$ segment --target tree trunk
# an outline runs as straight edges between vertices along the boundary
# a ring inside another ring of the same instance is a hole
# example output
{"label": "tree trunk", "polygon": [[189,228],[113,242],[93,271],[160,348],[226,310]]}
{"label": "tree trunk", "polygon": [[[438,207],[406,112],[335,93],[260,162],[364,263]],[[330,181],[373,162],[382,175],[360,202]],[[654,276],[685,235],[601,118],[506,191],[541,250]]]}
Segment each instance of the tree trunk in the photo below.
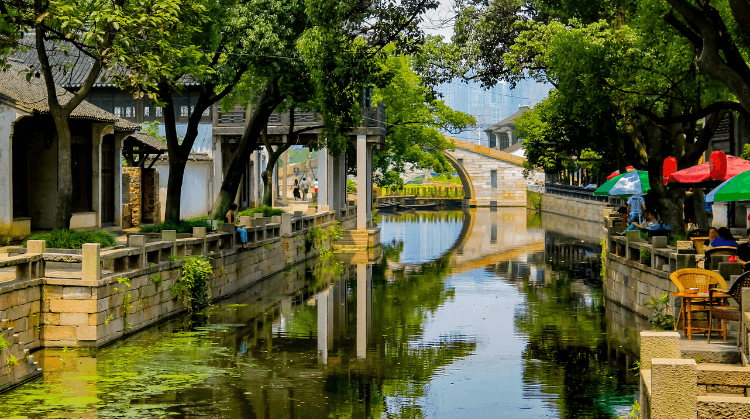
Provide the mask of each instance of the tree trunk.
{"label": "tree trunk", "polygon": [[255,106],[251,117],[247,124],[239,145],[229,164],[221,187],[214,204],[211,219],[223,220],[229,206],[233,202],[252,152],[256,147],[262,130],[267,124],[269,117],[278,105],[282,103],[284,98],[279,91],[276,81],[268,81]]}
{"label": "tree trunk", "polygon": [[705,208],[705,198],[702,188],[693,188],[693,196],[694,210],[697,224],[699,229],[706,230],[710,227],[709,222],[708,215]]}
{"label": "tree trunk", "polygon": [[[72,175],[72,157],[71,134],[68,124],[64,121],[55,119],[56,130],[58,139],[57,195],[55,225],[55,229],[69,229],[72,215],[73,182]],[[90,182],[90,178],[82,180]]]}
{"label": "tree trunk", "polygon": [[187,160],[176,157],[170,157],[169,162],[169,174],[167,186],[167,197],[165,213],[165,221],[176,224],[180,221],[181,199],[181,192]]}
{"label": "tree trunk", "polygon": [[[262,205],[266,206],[271,207],[273,202],[272,198],[273,190],[272,179],[273,181],[272,170],[267,167],[266,170],[263,171],[261,175],[264,185],[264,191]],[[270,165],[270,156],[269,158],[269,167]]]}

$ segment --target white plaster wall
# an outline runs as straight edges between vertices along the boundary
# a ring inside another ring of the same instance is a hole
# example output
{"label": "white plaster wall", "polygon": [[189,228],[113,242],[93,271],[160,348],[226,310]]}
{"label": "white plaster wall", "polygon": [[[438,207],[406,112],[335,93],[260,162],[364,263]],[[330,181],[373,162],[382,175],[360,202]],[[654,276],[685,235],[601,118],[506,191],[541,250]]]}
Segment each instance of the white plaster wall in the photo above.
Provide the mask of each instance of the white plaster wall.
{"label": "white plaster wall", "polygon": [[[195,217],[208,215],[213,203],[213,179],[214,161],[189,161],[186,166],[182,189],[180,216],[181,220]],[[159,193],[161,216],[162,221],[165,217],[168,179],[169,177],[169,167],[168,162],[159,160],[153,167],[159,173]]]}
{"label": "white plaster wall", "polygon": [[11,138],[13,123],[20,115],[17,110],[6,105],[0,103],[0,235],[9,234],[11,227],[13,217],[12,172],[12,157]]}

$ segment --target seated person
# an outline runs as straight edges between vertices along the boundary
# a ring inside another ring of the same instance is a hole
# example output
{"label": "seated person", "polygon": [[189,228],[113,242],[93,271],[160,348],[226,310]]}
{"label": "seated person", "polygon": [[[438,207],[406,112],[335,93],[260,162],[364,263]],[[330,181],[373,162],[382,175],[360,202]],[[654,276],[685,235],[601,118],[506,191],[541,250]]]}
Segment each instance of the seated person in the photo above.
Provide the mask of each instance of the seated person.
{"label": "seated person", "polygon": [[738,247],[738,244],[732,235],[729,229],[725,227],[718,228],[718,233],[719,237],[714,239],[711,241],[710,248],[727,246],[730,247]]}
{"label": "seated person", "polygon": [[638,229],[641,230],[648,230],[653,229],[659,225],[659,223],[654,212],[646,209],[645,208],[643,212],[645,220],[644,222],[640,224],[636,222],[632,222],[631,225],[624,231],[630,231]]}
{"label": "seated person", "polygon": [[708,239],[704,241],[704,246],[710,246],[711,242],[715,239],[719,237],[718,231],[715,227],[711,227],[709,230],[708,235]]}
{"label": "seated person", "polygon": [[[736,255],[744,270],[746,271],[750,270],[750,243],[743,243],[738,247]],[[748,229],[746,233],[749,240],[750,240],[750,229]]]}
{"label": "seated person", "polygon": [[[237,224],[237,204],[230,204],[229,211],[226,215],[226,222],[232,224]],[[247,230],[237,227],[236,230],[240,235],[240,238],[242,245],[241,251],[242,250],[248,249]]]}
{"label": "seated person", "polygon": [[627,227],[628,225],[628,217],[627,208],[623,206],[622,206],[616,211],[620,214],[622,221],[622,227]]}

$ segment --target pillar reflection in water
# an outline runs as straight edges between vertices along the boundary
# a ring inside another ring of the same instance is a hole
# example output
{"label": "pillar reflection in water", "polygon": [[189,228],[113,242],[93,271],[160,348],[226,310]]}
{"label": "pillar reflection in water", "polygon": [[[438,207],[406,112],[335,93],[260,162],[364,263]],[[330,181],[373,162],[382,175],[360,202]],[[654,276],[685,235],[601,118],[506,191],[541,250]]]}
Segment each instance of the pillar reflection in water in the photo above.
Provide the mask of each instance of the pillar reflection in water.
{"label": "pillar reflection in water", "polygon": [[328,303],[329,289],[319,292],[316,299],[317,311],[317,332],[318,354],[319,362],[323,364],[327,364],[328,358]]}
{"label": "pillar reflection in water", "polygon": [[360,263],[357,267],[357,331],[356,335],[357,339],[357,359],[365,359],[367,355],[367,351],[368,335],[372,325],[372,266]]}

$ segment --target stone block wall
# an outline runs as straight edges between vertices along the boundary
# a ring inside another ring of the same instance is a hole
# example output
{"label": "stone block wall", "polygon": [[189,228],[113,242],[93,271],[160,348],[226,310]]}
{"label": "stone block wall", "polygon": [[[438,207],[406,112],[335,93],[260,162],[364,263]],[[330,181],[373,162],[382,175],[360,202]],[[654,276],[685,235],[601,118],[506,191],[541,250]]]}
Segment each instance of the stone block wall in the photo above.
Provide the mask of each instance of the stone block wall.
{"label": "stone block wall", "polygon": [[[476,206],[490,206],[492,201],[496,201],[498,206],[526,206],[526,192],[528,185],[544,182],[544,174],[540,172],[532,172],[528,179],[523,176],[524,170],[522,166],[493,158],[457,147],[454,151],[449,151],[456,159],[463,161],[463,167],[469,176],[474,188],[475,196],[471,198],[476,201]],[[491,172],[496,170],[496,187],[492,186]]]}
{"label": "stone block wall", "polygon": [[665,294],[670,296],[670,306],[674,311],[673,315],[677,318],[677,307],[679,307],[679,301],[670,295],[678,291],[677,287],[669,278],[669,272],[661,271],[645,266],[636,261],[615,255],[610,252],[607,256],[607,278],[604,284],[604,297],[620,305],[642,317],[648,317],[653,315],[653,311],[643,305],[644,300],[649,302],[652,297],[658,298]]}
{"label": "stone block wall", "polygon": [[563,215],[574,218],[591,221],[601,222],[606,211],[607,213],[611,212],[612,207],[605,202],[593,201],[569,197],[547,193],[542,193],[541,206],[541,211]]}
{"label": "stone block wall", "polygon": [[159,175],[156,169],[142,169],[142,223],[161,223],[161,204],[159,200]]}
{"label": "stone block wall", "polygon": [[0,320],[0,391],[3,391],[41,374],[43,372],[39,368],[32,355],[29,355],[29,349],[24,349],[18,333],[15,333],[14,327],[7,327],[7,320]]}
{"label": "stone block wall", "polygon": [[137,167],[123,167],[122,172],[122,188],[123,218],[128,220],[128,227],[123,222],[123,228],[137,226],[141,225],[142,215],[141,211],[142,209],[142,179],[141,168]]}
{"label": "stone block wall", "polygon": [[14,334],[18,335],[19,344],[21,349],[34,349],[41,346],[40,338],[41,306],[40,300],[42,279],[35,279],[27,281],[11,281],[0,284],[0,319],[3,323],[5,328],[13,328]]}

